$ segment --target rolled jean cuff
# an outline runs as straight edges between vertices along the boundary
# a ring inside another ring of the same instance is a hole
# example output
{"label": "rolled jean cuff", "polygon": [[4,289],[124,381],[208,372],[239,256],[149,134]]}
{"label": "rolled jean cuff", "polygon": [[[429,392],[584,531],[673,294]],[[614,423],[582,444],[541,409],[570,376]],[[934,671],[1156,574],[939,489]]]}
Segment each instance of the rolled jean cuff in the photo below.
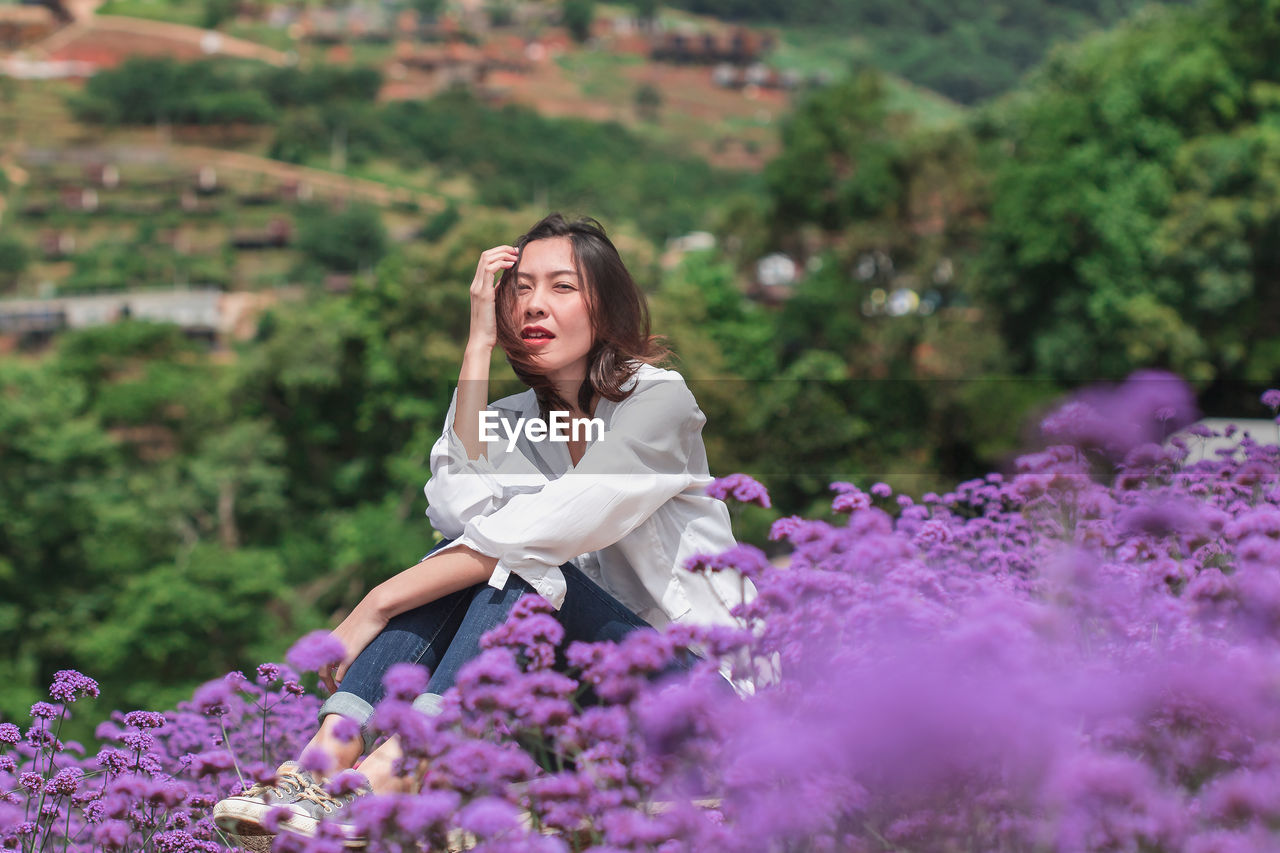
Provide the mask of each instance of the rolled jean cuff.
{"label": "rolled jean cuff", "polygon": [[360,697],[352,693],[337,691],[328,697],[321,706],[318,713],[318,719],[322,722],[327,715],[334,714],[351,719],[359,724],[363,740],[364,752],[368,752],[376,738],[370,733],[368,725],[374,711],[373,706]]}
{"label": "rolled jean cuff", "polygon": [[440,694],[432,693],[422,693],[413,702],[411,707],[427,716],[439,716],[443,710],[443,698]]}

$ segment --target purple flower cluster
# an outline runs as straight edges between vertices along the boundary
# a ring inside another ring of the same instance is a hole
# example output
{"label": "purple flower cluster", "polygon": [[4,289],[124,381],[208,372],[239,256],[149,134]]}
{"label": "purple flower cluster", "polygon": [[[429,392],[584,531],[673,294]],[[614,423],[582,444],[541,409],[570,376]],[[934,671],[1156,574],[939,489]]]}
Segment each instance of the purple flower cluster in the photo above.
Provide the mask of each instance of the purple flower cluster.
{"label": "purple flower cluster", "polygon": [[[375,851],[470,847],[482,851],[1038,850],[1269,851],[1280,849],[1280,491],[1280,449],[1241,436],[1235,449],[1204,457],[1205,429],[1173,434],[1191,417],[1190,393],[1170,377],[1144,373],[1115,388],[1083,393],[1044,419],[1049,446],[1020,458],[1007,475],[992,474],[916,501],[883,485],[834,484],[838,524],[792,517],[776,521],[770,534],[792,550],[781,568],[750,546],[689,561],[703,583],[732,570],[752,579],[758,594],[736,611],[739,626],[630,633],[621,643],[563,645],[563,630],[540,597],[523,599],[509,622],[490,633],[435,717],[410,707],[426,676],[413,666],[391,669],[372,726],[377,734],[398,736],[418,793],[360,797],[353,818]],[[206,817],[216,798],[269,775],[310,734],[316,703],[285,668],[273,664],[207,684],[174,713],[118,715],[98,731],[108,745],[91,758],[58,741],[57,725],[84,687],[61,687],[35,709],[29,729],[0,723],[0,843],[12,849],[203,851],[223,844]],[[762,485],[741,476],[718,481],[708,493],[769,505]],[[299,644],[290,662],[312,670],[340,652],[321,635]],[[342,847],[335,834],[277,839],[275,849],[313,853]],[[344,776],[334,790],[349,790],[360,776]],[[1263,404],[1280,407],[1280,393],[1267,392]],[[80,683],[61,672],[54,686]]]}
{"label": "purple flower cluster", "polygon": [[[345,658],[346,652],[341,642],[329,632],[320,630],[305,635],[292,646],[286,655],[288,662],[298,670],[306,672],[317,672],[340,662]],[[271,674],[270,670],[260,671],[260,677],[265,678]]]}
{"label": "purple flower cluster", "polygon": [[272,768],[298,751],[313,729],[318,700],[282,686],[274,692],[249,682],[239,672],[200,688],[196,700],[164,714],[141,710],[114,714],[94,732],[103,745],[96,754],[87,754],[79,744],[62,742],[57,735],[75,700],[99,695],[97,682],[71,670],[56,673],[49,694],[58,704],[36,703],[26,732],[13,723],[0,723],[0,849],[20,851],[147,851],[151,853],[214,853],[230,846],[207,816],[219,798],[271,776]]}
{"label": "purple flower cluster", "polygon": [[720,500],[727,500],[731,498],[743,503],[754,504],[763,508],[770,508],[771,504],[768,493],[764,486],[745,474],[738,473],[714,480],[706,489],[706,494]]}

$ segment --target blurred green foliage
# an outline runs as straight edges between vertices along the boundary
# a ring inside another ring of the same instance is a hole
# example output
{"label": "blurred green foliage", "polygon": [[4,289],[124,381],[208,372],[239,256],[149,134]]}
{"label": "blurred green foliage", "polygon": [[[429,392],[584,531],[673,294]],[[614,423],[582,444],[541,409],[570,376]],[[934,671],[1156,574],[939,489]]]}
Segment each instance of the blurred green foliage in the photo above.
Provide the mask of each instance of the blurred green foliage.
{"label": "blurred green foliage", "polygon": [[425,102],[388,103],[381,114],[387,147],[379,153],[412,163],[426,159],[448,173],[460,170],[474,180],[480,203],[512,209],[527,205],[591,213],[603,220],[635,222],[644,232],[657,240],[679,235],[700,225],[705,213],[729,192],[753,185],[751,177],[716,171],[699,159],[644,142],[619,124],[570,119],[552,119],[520,106],[489,107],[466,91],[454,91]]}
{"label": "blurred green foliage", "polygon": [[263,67],[256,63],[221,60],[179,62],[169,58],[137,56],[89,78],[82,92],[71,95],[68,101],[77,120],[91,123],[134,125],[162,122],[207,125],[276,123],[280,109],[357,101],[372,101],[379,91],[382,76],[376,69],[321,66],[313,69]]}
{"label": "blurred green foliage", "polygon": [[583,42],[589,38],[595,11],[595,0],[562,0],[562,17],[564,25],[571,35],[576,41]]}
{"label": "blurred green foliage", "polygon": [[297,245],[306,258],[330,270],[351,273],[371,269],[389,250],[389,239],[378,210],[370,205],[351,204],[335,213],[323,206],[306,207],[298,218],[298,230]]}
{"label": "blurred green foliage", "polygon": [[27,268],[33,254],[28,246],[17,237],[5,234],[0,234],[0,284],[6,284],[10,283]]}
{"label": "blurred green foliage", "polygon": [[1164,366],[1203,383],[1228,377],[1266,382],[1280,374],[1275,348],[1266,345],[1280,332],[1280,209],[1275,202],[1280,174],[1280,67],[1273,61],[1280,47],[1280,28],[1274,4],[1257,0],[1213,0],[1195,8],[1152,11],[1121,28],[1054,55],[1019,96],[992,109],[982,129],[1001,154],[992,169],[992,205],[977,292],[998,310],[1000,329],[1022,370],[1069,379],[1119,375],[1137,366]]}
{"label": "blurred green foliage", "polygon": [[1078,38],[1131,14],[1151,0],[1012,0],[1008,2],[917,0],[670,0],[667,5],[729,20],[794,27],[813,32],[838,33],[861,44],[866,57],[874,66],[935,90],[965,104],[999,94],[1015,86],[1022,74],[1042,60],[1051,46]]}
{"label": "blurred green foliage", "polygon": [[197,680],[282,653],[282,639],[322,624],[388,573],[415,562],[432,544],[420,491],[430,447],[439,432],[460,358],[468,308],[466,288],[431,287],[428,283],[466,280],[477,235],[516,230],[514,220],[477,217],[432,247],[389,261],[347,295],[282,306],[263,322],[259,335],[229,365],[211,361],[173,326],[133,320],[65,335],[39,363],[0,358],[0,439],[0,641],[10,652],[0,666],[8,687],[0,697],[0,714],[13,718],[38,697],[40,679],[62,666],[77,666],[101,678],[111,703],[162,707]]}

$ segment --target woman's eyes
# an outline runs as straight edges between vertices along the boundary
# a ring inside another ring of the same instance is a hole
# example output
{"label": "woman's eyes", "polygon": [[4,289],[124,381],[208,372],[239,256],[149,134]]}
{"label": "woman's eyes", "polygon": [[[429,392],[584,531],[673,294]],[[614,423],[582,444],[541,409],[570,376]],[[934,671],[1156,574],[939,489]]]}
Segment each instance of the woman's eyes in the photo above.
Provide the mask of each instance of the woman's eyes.
{"label": "woman's eyes", "polygon": [[[570,292],[574,291],[578,288],[571,283],[565,282],[558,282],[551,287],[562,292]],[[527,292],[533,289],[532,285],[525,283],[521,283],[516,285],[516,291],[519,293]]]}

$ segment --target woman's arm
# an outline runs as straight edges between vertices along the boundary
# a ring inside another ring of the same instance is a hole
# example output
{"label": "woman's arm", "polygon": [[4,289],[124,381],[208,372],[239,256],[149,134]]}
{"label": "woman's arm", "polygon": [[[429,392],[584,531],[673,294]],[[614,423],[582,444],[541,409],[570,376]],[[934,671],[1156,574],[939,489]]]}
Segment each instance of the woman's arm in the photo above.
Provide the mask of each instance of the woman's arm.
{"label": "woman's arm", "polygon": [[487,405],[489,371],[492,351],[497,341],[494,276],[515,265],[518,256],[517,249],[505,245],[492,248],[482,253],[470,290],[471,311],[470,330],[459,378],[457,401],[453,429],[465,448],[469,459],[474,460],[486,455],[486,447],[479,436],[479,414]]}
{"label": "woman's arm", "polygon": [[427,513],[435,529],[450,539],[456,538],[470,519],[490,512],[506,498],[508,488],[535,489],[546,483],[546,478],[520,454],[504,452],[500,444],[491,454],[488,444],[480,440],[480,415],[486,408],[491,353],[496,343],[495,291],[494,276],[514,263],[517,255],[513,247],[499,246],[485,252],[481,257],[471,287],[471,329],[464,355],[457,389],[450,403],[442,435],[433,445],[430,455],[431,475],[424,489],[429,505]]}
{"label": "woman's arm", "polygon": [[347,650],[346,656],[334,671],[322,673],[322,680],[332,692],[341,681],[350,665],[364,648],[382,631],[392,617],[455,592],[486,581],[491,577],[498,559],[483,555],[467,547],[459,547],[435,554],[395,575],[371,590],[333,632]]}

